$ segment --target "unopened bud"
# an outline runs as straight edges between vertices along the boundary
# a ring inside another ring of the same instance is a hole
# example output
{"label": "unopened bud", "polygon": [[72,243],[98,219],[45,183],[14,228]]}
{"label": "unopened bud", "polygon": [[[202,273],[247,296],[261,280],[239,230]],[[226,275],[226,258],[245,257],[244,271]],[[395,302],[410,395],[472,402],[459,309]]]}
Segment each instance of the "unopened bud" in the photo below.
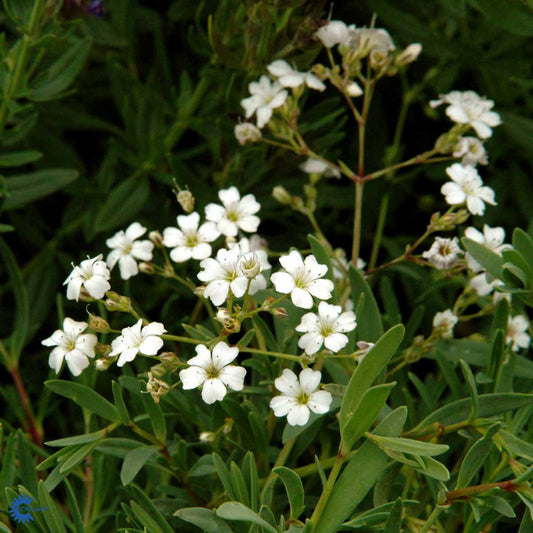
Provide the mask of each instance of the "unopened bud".
{"label": "unopened bud", "polygon": [[140,262],[138,266],[139,268],[139,272],[149,275],[153,275],[155,273],[155,269],[152,263],[146,262]]}
{"label": "unopened bud", "polygon": [[202,285],[203,286],[198,286],[193,290],[194,294],[200,297],[203,297],[206,287]]}
{"label": "unopened bud", "polygon": [[131,302],[129,298],[121,295],[113,291],[109,291],[106,293],[107,299],[103,302],[107,310],[113,311],[126,312],[131,309]]}
{"label": "unopened bud", "polygon": [[111,329],[108,322],[104,318],[90,314],[89,315],[89,326],[95,331],[101,333],[108,333]]}
{"label": "unopened bud", "polygon": [[369,342],[365,341],[358,341],[356,344],[358,348],[358,353],[355,355],[358,355],[358,362],[360,363],[362,360],[374,346],[374,343]]}
{"label": "unopened bud", "polygon": [[149,238],[155,246],[159,248],[163,248],[163,235],[158,231],[151,231],[149,234]]}
{"label": "unopened bud", "polygon": [[163,352],[158,356],[160,360],[161,360],[163,364],[174,363],[179,362],[179,359],[176,353],[172,352]]}
{"label": "unopened bud", "polygon": [[225,422],[222,428],[223,433],[226,434],[230,433],[232,431],[233,425],[234,423],[232,418],[227,417],[226,419],[225,417]]}
{"label": "unopened bud", "polygon": [[152,366],[150,370],[151,374],[156,378],[161,378],[168,372],[163,364],[157,364],[153,366]]}
{"label": "unopened bud", "polygon": [[288,315],[287,311],[283,308],[273,308],[270,312],[274,317],[275,318],[286,318]]}
{"label": "unopened bud", "polygon": [[419,56],[422,50],[422,45],[419,43],[413,43],[408,46],[396,57],[395,61],[396,65],[400,66],[404,66],[415,61]]}
{"label": "unopened bud", "polygon": [[217,313],[215,319],[221,323],[223,324],[224,323],[231,319],[231,315],[228,309],[224,308],[225,307],[222,307],[218,308]]}
{"label": "unopened bud", "polygon": [[444,154],[450,154],[454,151],[456,146],[459,139],[459,134],[453,131],[448,131],[450,132],[445,133],[438,137],[434,147],[439,153]]}
{"label": "unopened bud", "polygon": [[258,276],[261,271],[261,264],[257,255],[253,252],[244,255],[240,260],[240,269],[244,276],[249,280],[253,280]]}
{"label": "unopened bud", "polygon": [[292,202],[292,197],[288,191],[287,191],[283,186],[279,185],[275,187],[274,186],[272,193],[272,197],[280,203],[286,205],[290,205]]}
{"label": "unopened bud", "polygon": [[95,362],[95,369],[98,371],[105,371],[111,366],[114,361],[113,358],[105,357],[101,357],[103,358],[96,359]]}
{"label": "unopened bud", "polygon": [[350,81],[347,85],[346,83],[345,89],[348,95],[352,97],[357,97],[362,95],[363,91],[361,87],[354,81]]}
{"label": "unopened bud", "polygon": [[202,432],[199,434],[199,438],[200,442],[206,443],[210,443],[215,441],[216,435],[214,432]]}
{"label": "unopened bud", "polygon": [[195,199],[192,193],[188,190],[180,190],[176,193],[176,197],[178,202],[182,208],[186,213],[191,213],[194,211]]}
{"label": "unopened bud", "polygon": [[234,132],[236,138],[240,145],[244,145],[248,142],[258,142],[262,137],[261,131],[253,124],[249,122],[246,122],[235,125]]}
{"label": "unopened bud", "polygon": [[148,372],[149,380],[146,387],[146,391],[150,393],[154,402],[159,404],[160,397],[168,393],[170,388],[168,384],[164,381],[158,379],[153,376],[152,372]]}
{"label": "unopened bud", "polygon": [[[108,357],[112,350],[111,345],[98,342],[97,342],[95,346],[95,352],[103,357]],[[109,359],[113,360],[113,357]]]}
{"label": "unopened bud", "polygon": [[274,303],[275,298],[272,296],[268,296],[264,301],[262,305],[262,308],[267,311],[271,309],[271,305],[273,301]]}

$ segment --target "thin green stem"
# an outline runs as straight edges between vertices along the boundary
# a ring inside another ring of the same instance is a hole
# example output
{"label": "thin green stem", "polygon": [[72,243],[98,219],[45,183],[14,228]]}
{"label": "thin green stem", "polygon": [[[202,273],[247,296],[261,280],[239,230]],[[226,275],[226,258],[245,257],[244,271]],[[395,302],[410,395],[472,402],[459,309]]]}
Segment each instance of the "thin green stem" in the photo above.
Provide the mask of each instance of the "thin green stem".
{"label": "thin green stem", "polygon": [[352,254],[351,262],[356,269],[360,251],[361,229],[362,217],[363,195],[363,189],[364,183],[358,180],[355,184],[355,201],[354,220],[353,231]]}
{"label": "thin green stem", "polygon": [[[329,499],[345,458],[344,456],[338,455],[326,482],[321,495],[313,513],[311,519],[315,529]],[[342,447],[342,442],[341,445],[339,449]]]}
{"label": "thin green stem", "polygon": [[301,364],[302,361],[301,357],[293,355],[283,353],[257,349],[253,348],[243,347],[244,348],[239,348],[240,352],[264,355],[293,361],[297,362]]}
{"label": "thin green stem", "polygon": [[374,237],[368,268],[373,269],[376,265],[380,248],[387,216],[390,195],[389,192],[385,192],[381,199],[377,225]]}
{"label": "thin green stem", "polygon": [[435,507],[432,512],[428,519],[425,523],[423,528],[420,533],[428,533],[430,530],[432,526],[437,520],[439,516],[443,510],[441,507]]}

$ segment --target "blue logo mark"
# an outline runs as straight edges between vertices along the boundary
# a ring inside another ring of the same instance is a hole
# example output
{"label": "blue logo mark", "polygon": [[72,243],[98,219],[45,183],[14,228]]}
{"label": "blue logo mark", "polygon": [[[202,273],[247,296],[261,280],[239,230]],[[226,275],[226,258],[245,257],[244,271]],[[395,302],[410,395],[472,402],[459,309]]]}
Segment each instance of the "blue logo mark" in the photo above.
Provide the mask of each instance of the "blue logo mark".
{"label": "blue logo mark", "polygon": [[32,507],[31,504],[34,500],[31,496],[27,495],[20,495],[12,501],[9,506],[9,512],[14,521],[18,523],[26,524],[33,520],[34,518],[31,513],[37,511],[45,511],[48,507]]}

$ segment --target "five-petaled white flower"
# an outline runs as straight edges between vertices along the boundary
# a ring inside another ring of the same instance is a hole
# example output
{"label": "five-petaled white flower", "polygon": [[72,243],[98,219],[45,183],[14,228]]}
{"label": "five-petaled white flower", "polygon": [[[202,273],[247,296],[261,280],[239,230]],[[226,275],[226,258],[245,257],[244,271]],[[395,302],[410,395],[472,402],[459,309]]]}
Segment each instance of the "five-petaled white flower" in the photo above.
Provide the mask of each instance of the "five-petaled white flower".
{"label": "five-petaled white flower", "polygon": [[106,245],[113,250],[108,255],[106,259],[107,264],[111,271],[118,261],[121,278],[126,280],[133,276],[137,275],[139,271],[137,261],[151,261],[154,244],[149,240],[137,241],[147,230],[139,222],[133,222],[125,231],[121,230],[112,237],[106,240]]}
{"label": "five-petaled white flower", "polygon": [[244,380],[246,373],[246,368],[230,364],[238,355],[239,351],[238,347],[231,347],[221,341],[214,346],[212,353],[205,345],[196,345],[196,356],[187,361],[189,367],[180,371],[179,375],[184,389],[188,390],[202,387],[202,399],[208,404],[212,404],[216,401],[221,401],[227,393],[227,387],[235,391],[241,391],[244,386]]}
{"label": "five-petaled white flower", "polygon": [[465,203],[469,211],[474,215],[483,215],[485,210],[485,202],[492,205],[496,205],[494,190],[487,186],[483,186],[483,182],[476,169],[471,166],[464,167],[459,163],[455,163],[446,169],[446,172],[452,181],[445,183],[441,188],[441,193],[445,196],[446,202],[450,205],[457,205]]}
{"label": "five-petaled white flower", "polygon": [[304,368],[298,378],[294,372],[288,369],[284,369],[281,376],[275,380],[275,387],[283,394],[273,397],[269,405],[273,410],[276,417],[280,417],[287,416],[287,421],[289,425],[298,426],[303,426],[308,422],[310,414],[310,410],[317,414],[323,414],[328,412],[332,399],[331,395],[328,391],[318,390],[321,378],[321,373],[310,368]]}
{"label": "five-petaled white flower", "polygon": [[198,260],[205,259],[211,255],[212,250],[210,244],[221,235],[214,222],[206,222],[199,227],[200,216],[196,211],[188,215],[181,215],[177,217],[177,222],[180,229],[173,227],[166,228],[163,232],[163,245],[168,247],[173,248],[170,252],[171,259],[176,262],[183,262],[192,258]]}
{"label": "five-petaled white flower", "polygon": [[320,91],[325,90],[326,86],[317,76],[309,72],[300,72],[294,69],[284,60],[276,60],[266,67],[271,75],[277,78],[281,86],[291,88],[298,87],[303,84],[307,85],[307,87]]}
{"label": "five-petaled white flower", "polygon": [[254,195],[248,194],[241,198],[238,189],[234,186],[227,189],[221,190],[218,194],[223,206],[217,204],[211,203],[206,206],[205,211],[207,220],[216,223],[218,231],[224,235],[233,237],[238,234],[239,229],[249,233],[255,233],[261,220],[254,214],[259,211],[261,206],[256,200]]}
{"label": "five-petaled white flower", "polygon": [[522,348],[527,349],[531,342],[531,338],[528,333],[530,323],[528,319],[525,315],[518,315],[508,319],[506,343],[511,345],[513,351],[517,352]]}
{"label": "five-petaled white flower", "polygon": [[454,157],[461,158],[461,164],[464,166],[471,166],[475,167],[477,164],[486,165],[488,164],[488,158],[486,150],[482,142],[476,137],[466,136],[468,137],[461,137],[458,141],[452,154]]}
{"label": "five-petaled white flower", "polygon": [[333,352],[337,352],[343,348],[348,342],[348,337],[343,334],[354,330],[356,326],[356,318],[354,313],[350,311],[346,312],[342,312],[341,306],[331,305],[325,302],[320,302],[318,309],[318,314],[312,313],[307,313],[302,316],[300,324],[294,329],[298,332],[306,333],[299,339],[298,346],[304,350],[309,356],[319,351],[322,345]]}
{"label": "five-petaled white flower", "polygon": [[298,166],[304,172],[310,174],[322,174],[326,177],[331,177],[340,178],[341,174],[339,170],[322,161],[309,157],[303,163]]}
{"label": "five-petaled white flower", "polygon": [[158,322],[153,322],[143,327],[143,322],[141,318],[134,326],[123,328],[121,335],[113,340],[111,346],[113,350],[109,353],[109,357],[118,356],[117,366],[122,367],[125,363],[133,361],[138,353],[146,355],[156,355],[164,343],[160,336],[166,332],[163,324]]}
{"label": "five-petaled white flower", "polygon": [[[346,43],[349,37],[349,28],[344,22],[336,20],[332,20],[317,30],[314,35],[315,39],[320,40],[325,47],[332,48],[333,46]],[[352,24],[351,28],[356,28]]]}
{"label": "five-petaled white flower", "polygon": [[447,104],[446,113],[450,119],[457,123],[470,125],[481,139],[492,137],[492,128],[501,124],[501,120],[499,114],[491,110],[494,105],[493,101],[480,96],[473,91],[453,91],[444,95],[439,95],[440,99],[430,101],[430,106],[434,108],[443,104]]}
{"label": "five-petaled white flower", "polygon": [[79,266],[75,266],[63,284],[67,286],[67,299],[79,301],[82,286],[90,296],[95,299],[101,299],[104,295],[111,287],[108,281],[110,277],[110,273],[107,265],[102,259],[104,255],[100,254],[98,256],[82,261]]}
{"label": "five-petaled white flower", "polygon": [[233,295],[238,298],[243,296],[250,281],[249,294],[253,295],[258,291],[266,288],[266,280],[262,274],[257,275],[254,279],[250,280],[244,275],[242,268],[242,262],[247,260],[254,252],[242,255],[238,244],[236,244],[230,249],[220,249],[217,253],[216,259],[208,258],[201,262],[200,266],[203,270],[198,273],[198,278],[202,281],[208,283],[203,293],[205,298],[209,298],[215,306],[219,306],[223,304],[227,298],[230,290]]}
{"label": "five-petaled white flower", "polygon": [[350,35],[347,45],[356,50],[362,55],[373,54],[379,54],[386,55],[390,51],[395,50],[395,46],[390,35],[385,29],[379,28],[368,28],[364,27],[360,28],[348,28]]}
{"label": "five-petaled white flower", "polygon": [[262,138],[262,134],[260,130],[253,124],[248,122],[243,122],[245,123],[240,123],[235,126],[234,131],[235,136],[240,145],[244,145],[248,142],[258,142]]}
{"label": "five-petaled white flower", "polygon": [[458,321],[458,317],[455,315],[451,309],[444,310],[446,311],[436,313],[433,319],[433,327],[438,336],[445,339],[453,338],[453,329]]}
{"label": "five-petaled white flower", "polygon": [[94,358],[95,354],[95,346],[97,342],[97,337],[93,334],[81,334],[89,325],[85,322],[79,322],[67,317],[63,322],[63,329],[58,329],[48,338],[40,342],[45,346],[55,346],[49,357],[49,366],[59,374],[64,359],[69,369],[74,376],[80,375],[83,370],[89,366],[89,358]]}
{"label": "five-petaled white flower", "polygon": [[313,305],[313,296],[322,300],[330,299],[334,286],[333,282],[328,279],[321,279],[327,272],[327,266],[318,263],[315,257],[312,255],[307,256],[304,261],[298,251],[292,250],[288,255],[282,256],[279,261],[286,272],[279,272],[272,274],[271,279],[277,292],[284,294],[291,294],[291,300],[295,306],[306,309],[311,309]]}
{"label": "five-petaled white flower", "polygon": [[255,113],[257,121],[257,127],[261,129],[266,125],[272,116],[273,110],[283,105],[287,99],[288,93],[277,80],[273,82],[266,75],[262,75],[258,82],[252,82],[248,85],[251,96],[246,98],[241,101],[241,105],[245,110],[245,115],[247,119],[251,117]]}
{"label": "five-petaled white flower", "polygon": [[459,246],[459,240],[455,237],[452,239],[448,238],[436,237],[435,240],[429,250],[423,252],[422,256],[425,258],[438,269],[448,269],[454,265],[458,260],[458,256],[463,253]]}

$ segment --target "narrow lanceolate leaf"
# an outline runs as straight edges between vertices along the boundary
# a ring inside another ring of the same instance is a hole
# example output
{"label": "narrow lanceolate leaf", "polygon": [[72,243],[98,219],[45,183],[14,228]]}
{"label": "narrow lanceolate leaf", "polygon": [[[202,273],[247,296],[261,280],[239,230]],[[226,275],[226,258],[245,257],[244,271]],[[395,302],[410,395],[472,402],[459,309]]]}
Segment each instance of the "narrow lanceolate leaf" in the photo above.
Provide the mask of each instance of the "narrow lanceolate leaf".
{"label": "narrow lanceolate leaf", "polygon": [[118,412],[114,405],[101,396],[92,389],[82,384],[60,380],[50,380],[44,383],[51,391],[70,399],[79,405],[104,418],[113,422],[121,420]]}
{"label": "narrow lanceolate leaf", "polygon": [[206,533],[232,533],[232,530],[225,521],[218,517],[214,510],[200,507],[194,507],[181,509],[175,512],[174,515],[185,521],[194,525]]}
{"label": "narrow lanceolate leaf", "polygon": [[296,520],[305,509],[304,498],[304,490],[302,482],[299,476],[294,472],[288,468],[284,467],[279,467],[272,469],[281,479],[285,486],[290,505],[291,513],[291,519]]}
{"label": "narrow lanceolate leaf", "polygon": [[146,463],[157,453],[158,449],[153,446],[142,446],[131,450],[127,453],[122,464],[120,476],[122,484],[126,485],[132,481],[137,475]]}
{"label": "narrow lanceolate leaf", "polygon": [[449,445],[434,444],[422,441],[404,438],[385,437],[376,435],[369,435],[367,436],[379,446],[384,449],[386,448],[396,452],[407,453],[420,456],[430,456],[439,455],[448,451]]}
{"label": "narrow lanceolate leaf", "polygon": [[40,152],[32,150],[26,151],[0,153],[0,167],[13,167],[20,166],[36,161],[41,158],[43,154]]}
{"label": "narrow lanceolate leaf", "polygon": [[47,508],[43,512],[42,510],[43,516],[50,531],[57,533],[67,533],[63,522],[62,515],[47,490],[43,481],[40,481],[38,489],[38,494],[40,506]]}
{"label": "narrow lanceolate leaf", "polygon": [[104,429],[91,433],[68,437],[51,441],[47,441],[45,444],[48,446],[57,447],[63,447],[75,445],[83,444],[96,441],[103,439],[106,435],[108,433],[106,429]]}
{"label": "narrow lanceolate leaf", "polygon": [[392,328],[383,335],[363,359],[354,372],[349,383],[341,406],[340,419],[341,431],[343,431],[348,421],[356,409],[362,397],[372,384],[381,371],[385,367],[400,345],[404,332],[404,328],[401,324]]}
{"label": "narrow lanceolate leaf", "polygon": [[216,514],[222,519],[240,521],[258,525],[265,531],[269,533],[278,533],[277,529],[270,525],[269,523],[256,513],[244,505],[238,502],[226,502],[217,509]]}
{"label": "narrow lanceolate leaf", "polygon": [[472,402],[471,411],[469,416],[469,420],[473,420],[476,418],[479,411],[479,400],[476,382],[473,374],[470,368],[466,362],[460,359],[461,368],[467,385],[469,389]]}
{"label": "narrow lanceolate leaf", "polygon": [[352,446],[372,425],[385,405],[389,395],[396,382],[373,386],[366,391],[353,413],[348,419],[341,433],[342,439],[343,453],[348,453]]}
{"label": "narrow lanceolate leaf", "polygon": [[66,169],[56,168],[36,171],[32,173],[12,176],[6,179],[8,194],[2,206],[3,210],[8,210],[20,208],[29,203],[51,194],[65,187],[74,181],[79,177],[79,171],[72,169]]}

